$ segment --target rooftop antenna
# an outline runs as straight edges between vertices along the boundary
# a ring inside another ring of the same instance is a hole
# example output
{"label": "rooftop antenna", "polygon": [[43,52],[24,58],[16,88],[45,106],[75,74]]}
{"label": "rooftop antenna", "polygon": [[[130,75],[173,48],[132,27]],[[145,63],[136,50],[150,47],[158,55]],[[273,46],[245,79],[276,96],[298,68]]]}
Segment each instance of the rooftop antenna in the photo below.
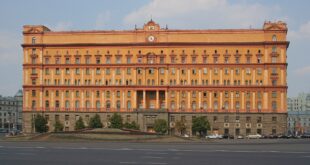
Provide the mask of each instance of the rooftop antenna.
{"label": "rooftop antenna", "polygon": [[166,30],[168,30],[168,25],[166,23]]}
{"label": "rooftop antenna", "polygon": [[137,25],[135,23],[135,30],[137,30]]}
{"label": "rooftop antenna", "polygon": [[152,13],[151,15],[151,22],[152,20]]}

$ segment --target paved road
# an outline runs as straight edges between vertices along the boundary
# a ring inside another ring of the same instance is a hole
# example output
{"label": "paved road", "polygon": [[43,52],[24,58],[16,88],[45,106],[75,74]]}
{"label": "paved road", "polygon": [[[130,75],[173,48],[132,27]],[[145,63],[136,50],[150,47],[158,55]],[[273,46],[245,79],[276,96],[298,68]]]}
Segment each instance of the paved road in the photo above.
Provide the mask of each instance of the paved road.
{"label": "paved road", "polygon": [[97,164],[104,165],[169,165],[222,165],[226,164],[239,165],[275,165],[279,164],[284,165],[299,164],[297,165],[310,164],[310,139],[305,140],[283,140],[269,141],[263,140],[233,141],[225,141],[210,143],[197,144],[197,143],[187,144],[173,143],[169,144],[163,143],[129,143],[107,142],[92,142],[88,143],[84,142],[6,142],[0,142],[0,165],[13,165],[17,164],[30,165],[53,165],[84,164],[93,165]]}

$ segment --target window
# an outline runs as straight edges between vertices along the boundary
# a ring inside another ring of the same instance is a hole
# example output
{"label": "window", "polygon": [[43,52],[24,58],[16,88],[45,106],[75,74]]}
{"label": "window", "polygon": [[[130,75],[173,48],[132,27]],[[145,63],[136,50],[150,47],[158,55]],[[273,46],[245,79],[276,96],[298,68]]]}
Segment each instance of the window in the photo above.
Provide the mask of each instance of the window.
{"label": "window", "polygon": [[110,64],[111,63],[111,59],[108,55],[106,58],[106,64]]}
{"label": "window", "polygon": [[90,57],[86,57],[85,62],[86,64],[90,64]]}
{"label": "window", "polygon": [[32,37],[32,44],[36,44],[36,37]]}
{"label": "window", "polygon": [[207,57],[203,57],[203,63],[206,64],[207,62]]}
{"label": "window", "polygon": [[96,75],[100,75],[101,73],[101,72],[100,68],[96,68]]}
{"label": "window", "polygon": [[36,95],[36,91],[34,90],[32,90],[32,97],[35,97]]}
{"label": "window", "polygon": [[127,61],[126,59],[128,65],[129,64],[131,63],[131,57],[127,57]]}
{"label": "window", "polygon": [[106,75],[110,75],[110,68],[106,68],[105,73]]}
{"label": "window", "polygon": [[196,63],[196,57],[192,57],[192,63]]}
{"label": "window", "polygon": [[235,106],[235,107],[238,111],[240,108],[240,102],[238,101],[236,101]]}
{"label": "window", "polygon": [[171,63],[174,64],[175,62],[175,57],[171,57]]}
{"label": "window", "polygon": [[121,63],[121,57],[117,56],[116,59],[116,63],[119,64]]}
{"label": "window", "polygon": [[240,74],[240,69],[238,68],[235,69],[235,74],[238,75]]}
{"label": "window", "polygon": [[97,57],[96,60],[96,64],[100,64],[101,62],[100,57]]}
{"label": "window", "polygon": [[65,70],[66,75],[69,75],[70,74],[70,70],[71,69],[67,68]]}
{"label": "window", "polygon": [[149,74],[152,75],[154,74],[154,69],[152,68],[149,69]]}
{"label": "window", "polygon": [[75,62],[76,64],[80,64],[80,58],[75,58]]}
{"label": "window", "polygon": [[272,41],[277,41],[277,39],[276,35],[273,35],[272,37]]}
{"label": "window", "polygon": [[160,57],[160,64],[164,64],[164,57]]}
{"label": "window", "polygon": [[278,47],[274,46],[272,48],[272,53],[276,53],[277,52],[277,48]]}
{"label": "window", "polygon": [[277,103],[278,102],[274,101],[272,103],[272,110],[277,110]]}
{"label": "window", "polygon": [[207,74],[208,73],[208,69],[207,68],[203,68],[203,74]]}
{"label": "window", "polygon": [[55,74],[58,75],[60,75],[60,69],[58,68],[56,68]]}
{"label": "window", "polygon": [[45,58],[45,64],[49,64],[49,58]]}
{"label": "window", "polygon": [[116,68],[116,75],[120,75],[121,73],[121,72],[120,68]]}
{"label": "window", "polygon": [[70,64],[70,58],[66,58],[65,61],[66,64]]}
{"label": "window", "polygon": [[238,64],[240,63],[240,58],[238,57],[235,58],[235,63]]}
{"label": "window", "polygon": [[272,91],[272,97],[275,98],[277,97],[277,92],[276,91]]}
{"label": "window", "polygon": [[214,101],[214,107],[213,105],[214,110],[218,110],[218,102],[216,101]]}
{"label": "window", "polygon": [[272,62],[273,63],[277,63],[277,57],[273,57],[271,58]]}

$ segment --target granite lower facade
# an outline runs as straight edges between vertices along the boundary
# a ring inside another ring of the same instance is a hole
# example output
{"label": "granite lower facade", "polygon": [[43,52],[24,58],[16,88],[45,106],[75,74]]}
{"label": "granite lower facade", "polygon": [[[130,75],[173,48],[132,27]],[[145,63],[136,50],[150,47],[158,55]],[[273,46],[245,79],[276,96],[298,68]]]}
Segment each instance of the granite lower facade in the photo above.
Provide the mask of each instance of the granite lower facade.
{"label": "granite lower facade", "polygon": [[[187,129],[184,133],[191,135],[195,134],[191,129],[192,122],[193,118],[201,116],[206,116],[211,126],[211,130],[207,134],[217,133],[220,134],[241,135],[243,136],[256,133],[264,135],[276,134],[283,134],[287,132],[287,113],[214,113],[175,113],[162,111],[157,112],[147,111],[135,111],[137,112],[120,113],[123,119],[123,122],[130,122],[134,121],[139,124],[141,131],[152,132],[155,119],[165,119],[169,124],[169,134],[174,135],[178,135],[180,134],[175,127],[175,123],[181,120],[185,121]],[[109,118],[114,114],[111,112],[69,112],[71,113],[63,112],[46,112],[42,113],[32,112],[23,112],[24,129],[25,132],[34,132],[33,122],[33,118],[36,114],[40,114],[46,117],[48,120],[49,131],[53,131],[55,121],[58,120],[64,125],[64,131],[73,131],[76,120],[81,116],[87,126],[90,118],[99,113],[104,128],[109,126]]]}

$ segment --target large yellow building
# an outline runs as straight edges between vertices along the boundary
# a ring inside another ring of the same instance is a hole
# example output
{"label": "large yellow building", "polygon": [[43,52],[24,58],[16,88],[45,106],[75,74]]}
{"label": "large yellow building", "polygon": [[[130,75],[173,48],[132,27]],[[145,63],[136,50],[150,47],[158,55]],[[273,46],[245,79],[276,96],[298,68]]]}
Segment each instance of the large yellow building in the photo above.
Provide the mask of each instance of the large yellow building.
{"label": "large yellow building", "polygon": [[262,29],[184,30],[173,30],[161,27],[151,20],[140,29],[117,31],[52,31],[44,26],[26,25],[23,30],[24,40],[22,45],[24,57],[23,68],[24,108],[23,106],[24,128],[26,132],[33,132],[32,119],[35,114],[39,113],[48,118],[50,131],[56,119],[62,121],[66,131],[74,130],[75,122],[81,115],[86,123],[95,113],[99,114],[105,126],[109,126],[108,119],[114,112],[119,112],[125,121],[137,121],[142,131],[152,131],[155,119],[161,118],[167,120],[172,134],[178,133],[174,127],[176,121],[182,120],[186,122],[187,132],[191,134],[191,120],[198,116],[206,116],[210,123],[213,132],[245,135],[250,134],[278,134],[286,131],[286,107],[287,83],[286,79],[287,59],[287,49],[290,43],[286,40],[287,26],[282,22],[265,22]]}

